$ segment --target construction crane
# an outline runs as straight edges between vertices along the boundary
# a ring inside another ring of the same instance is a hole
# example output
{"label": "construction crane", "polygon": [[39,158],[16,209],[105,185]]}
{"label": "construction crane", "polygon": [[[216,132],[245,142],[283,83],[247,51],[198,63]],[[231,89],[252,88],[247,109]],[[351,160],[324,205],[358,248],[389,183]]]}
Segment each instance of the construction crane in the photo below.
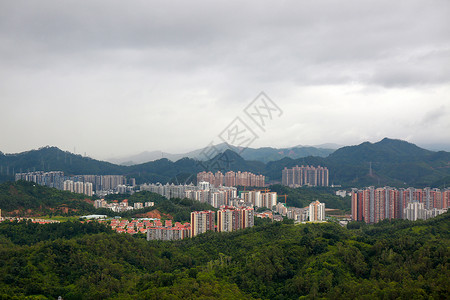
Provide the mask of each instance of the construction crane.
{"label": "construction crane", "polygon": [[286,207],[287,197],[289,195],[284,194],[286,195],[278,195],[278,197],[284,197],[285,199],[285,205]]}

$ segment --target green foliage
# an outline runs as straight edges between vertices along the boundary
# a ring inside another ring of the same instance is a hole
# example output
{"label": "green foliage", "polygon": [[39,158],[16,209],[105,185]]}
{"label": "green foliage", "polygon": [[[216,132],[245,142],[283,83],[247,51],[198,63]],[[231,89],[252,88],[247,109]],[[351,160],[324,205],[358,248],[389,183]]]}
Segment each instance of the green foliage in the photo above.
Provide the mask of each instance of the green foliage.
{"label": "green foliage", "polygon": [[128,203],[132,206],[136,203],[154,202],[156,204],[152,207],[148,207],[138,210],[132,210],[120,213],[117,213],[105,208],[95,209],[92,203],[85,200],[91,198],[87,196],[38,185],[31,182],[18,181],[18,182],[0,184],[0,207],[4,213],[16,211],[16,215],[20,216],[33,215],[31,216],[50,215],[48,216],[58,215],[71,216],[89,214],[99,214],[106,215],[111,217],[118,216],[125,218],[131,218],[151,211],[156,209],[160,212],[172,216],[174,221],[189,222],[191,212],[201,210],[217,210],[208,204],[193,200],[176,198],[172,199],[167,199],[158,194],[146,191],[137,192],[132,195],[123,195],[117,194],[104,197],[110,201],[128,199]]}
{"label": "green foliage", "polygon": [[50,215],[54,214],[65,215],[71,215],[89,213],[94,211],[93,205],[84,200],[92,198],[81,194],[72,193],[51,188],[45,186],[41,186],[32,182],[17,181],[19,182],[9,182],[0,184],[0,207],[3,212],[10,212],[18,209],[18,215],[22,216],[29,213],[26,211],[31,210],[31,214],[44,215]]}
{"label": "green foliage", "polygon": [[[334,189],[326,187],[310,187],[290,188],[285,186],[279,185],[273,185],[269,187],[271,191],[276,192],[280,195],[288,195],[286,201],[288,206],[300,207],[304,207],[308,206],[312,202],[318,200],[323,203],[325,203],[326,208],[330,208],[339,209],[347,212],[351,210],[351,202],[350,197],[347,196],[343,198],[334,194]],[[285,199],[281,196],[277,201],[282,201]]]}
{"label": "green foliage", "polygon": [[[0,155],[0,182],[12,179],[12,172],[40,170],[44,171],[55,170],[61,170],[68,174],[120,174],[136,178],[137,183],[151,182],[172,183],[196,182],[195,174],[212,166],[220,168],[222,172],[231,171],[247,171],[265,175],[270,182],[280,182],[283,168],[298,165],[326,166],[330,170],[329,183],[339,184],[345,187],[355,187],[374,185],[388,185],[397,187],[412,186],[422,187],[427,186],[443,186],[449,183],[445,178],[450,178],[450,153],[443,151],[435,152],[426,150],[404,141],[385,138],[379,142],[375,143],[366,142],[359,145],[340,148],[326,157],[326,152],[303,148],[291,149],[281,154],[270,148],[256,149],[247,149],[242,153],[243,157],[229,149],[208,161],[200,163],[193,159],[184,158],[174,162],[167,159],[162,159],[137,165],[127,166],[117,165],[88,158],[62,151],[55,147],[47,147],[17,154]],[[372,165],[372,174],[369,173],[369,165]],[[281,159],[285,154],[289,156]],[[304,156],[308,154],[317,156]]]}
{"label": "green foliage", "polygon": [[[281,170],[285,167],[289,168],[298,165],[320,165],[328,167],[330,172],[329,179],[330,183],[340,184],[346,187],[355,187],[374,185],[380,186],[387,185],[399,187],[415,186],[419,187],[430,186],[443,186],[442,178],[450,177],[450,153],[445,151],[435,152],[426,150],[404,141],[386,138],[374,144],[367,142],[354,146],[342,147],[325,158],[317,157],[307,157],[296,159],[285,158],[279,161],[271,162],[266,165],[265,174],[273,180],[281,180]],[[372,174],[368,174],[370,164],[372,168]]]}
{"label": "green foliage", "polygon": [[30,245],[35,244],[41,241],[55,240],[58,239],[68,239],[89,234],[95,234],[103,232],[111,233],[113,231],[104,225],[97,222],[81,223],[79,221],[58,223],[44,224],[43,225],[29,221],[5,221],[0,224],[0,235],[5,237],[15,244],[20,245]]}
{"label": "green foliage", "polygon": [[[301,298],[352,299],[416,299],[420,298],[443,299],[448,297],[450,272],[449,268],[450,250],[450,213],[429,220],[416,222],[398,221],[368,225],[349,230],[332,223],[296,225],[279,222],[259,224],[252,228],[230,233],[206,233],[193,238],[175,242],[147,241],[127,235],[110,232],[103,227],[90,224],[56,223],[47,237],[38,225],[24,223],[0,224],[0,294],[4,298],[44,297],[54,299],[60,295],[65,299],[104,299],[108,298],[143,299],[297,299]],[[26,242],[34,232],[40,237],[30,242]],[[75,225],[76,230],[65,234]]]}

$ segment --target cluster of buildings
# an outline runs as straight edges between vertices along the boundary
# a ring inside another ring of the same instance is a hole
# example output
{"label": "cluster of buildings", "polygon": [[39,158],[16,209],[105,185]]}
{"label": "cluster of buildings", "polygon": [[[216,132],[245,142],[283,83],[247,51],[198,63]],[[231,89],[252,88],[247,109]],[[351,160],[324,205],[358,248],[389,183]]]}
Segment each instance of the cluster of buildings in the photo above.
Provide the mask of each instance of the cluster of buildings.
{"label": "cluster of buildings", "polygon": [[136,209],[142,209],[146,207],[150,207],[154,206],[154,202],[147,202],[143,203],[139,202],[134,203],[133,206],[130,206],[127,199],[124,199],[124,200],[120,202],[116,200],[111,201],[113,202],[108,203],[105,199],[99,199],[94,201],[94,207],[97,208],[106,208],[111,210],[115,212],[123,212]]}
{"label": "cluster of buildings", "polygon": [[174,226],[170,220],[166,220],[164,225],[164,227],[160,221],[156,221],[147,228],[147,240],[178,240],[196,236],[207,231],[230,232],[254,226],[254,208],[244,207],[222,206],[217,213],[217,226],[216,223],[216,213],[213,211],[195,211],[191,213],[191,222],[182,224],[177,221]]}
{"label": "cluster of buildings", "polygon": [[122,175],[83,175],[65,176],[63,171],[53,171],[49,172],[37,171],[38,172],[18,173],[15,174],[15,181],[21,180],[33,182],[50,187],[91,196],[95,193],[96,194],[102,196],[113,193],[121,193],[119,194],[133,193],[133,188],[136,184],[135,178],[130,178],[127,183],[127,178]]}
{"label": "cluster of buildings", "polygon": [[[153,222],[152,221],[148,219],[144,219],[134,220],[129,221],[125,219],[112,219],[109,224],[110,227],[115,231],[119,233],[123,233],[134,234],[141,233],[145,234],[149,228],[153,226]],[[108,224],[108,220],[98,220],[99,224],[100,223]],[[159,220],[156,221],[160,222]]]}
{"label": "cluster of buildings", "polygon": [[197,174],[197,182],[201,182],[203,181],[208,182],[216,188],[221,186],[232,187],[238,186],[251,187],[265,187],[265,176],[261,175],[257,175],[250,172],[236,172],[230,171],[225,173],[225,175],[218,171],[215,173],[203,171]]}
{"label": "cluster of buildings", "polygon": [[217,213],[217,227],[215,224],[215,212],[211,211],[197,211],[191,213],[191,235],[192,237],[207,231],[230,232],[255,226],[254,225],[254,209],[250,207],[221,206]]}
{"label": "cluster of buildings", "polygon": [[252,191],[245,191],[238,194],[237,189],[238,188],[225,186],[214,187],[211,183],[204,181],[200,181],[197,186],[191,184],[187,185],[177,185],[171,184],[161,185],[160,183],[154,184],[144,184],[140,186],[140,190],[150,191],[161,195],[169,199],[174,198],[186,198],[206,203],[208,203],[214,207],[219,208],[224,205],[228,206],[233,205],[235,206],[242,202],[244,206],[259,207],[265,207],[271,209],[277,204],[277,193],[266,190]]}
{"label": "cluster of buildings", "polygon": [[289,169],[286,166],[282,171],[282,184],[286,186],[292,187],[311,186],[329,186],[329,172],[327,168],[319,166],[318,167],[310,166],[301,166],[296,166]]}
{"label": "cluster of buildings", "polygon": [[63,189],[64,191],[68,191],[76,193],[84,194],[88,196],[92,196],[93,194],[93,184],[89,182],[74,181],[70,180],[65,180],[63,184]]}
{"label": "cluster of buildings", "polygon": [[363,189],[353,189],[351,193],[352,209],[352,219],[356,221],[363,221],[367,223],[376,223],[385,219],[406,219],[410,220],[427,219],[438,215],[447,211],[450,201],[450,189],[443,190],[432,188],[417,189],[412,187],[404,189],[398,189],[390,187],[383,187],[379,188],[371,187]]}
{"label": "cluster of buildings", "polygon": [[303,208],[291,207],[287,207],[282,203],[278,203],[275,208],[274,211],[281,215],[293,220],[296,222],[322,222],[326,220],[325,213],[325,203],[321,203],[317,200],[313,202],[307,207]]}
{"label": "cluster of buildings", "polygon": [[276,192],[271,192],[268,190],[255,190],[253,191],[244,191],[240,192],[239,199],[237,200],[242,200],[245,204],[254,207],[264,207],[269,209],[273,209],[276,206],[278,201],[278,197]]}
{"label": "cluster of buildings", "polygon": [[38,184],[54,188],[61,190],[63,189],[63,183],[65,179],[64,172],[60,171],[42,172],[44,171],[35,171],[37,172],[17,173],[15,175],[15,181],[21,180],[25,181],[34,182]]}
{"label": "cluster of buildings", "polygon": [[191,228],[189,223],[184,223],[176,222],[173,226],[171,220],[166,220],[163,227],[161,221],[155,221],[153,225],[147,229],[147,240],[162,240],[166,241],[175,240],[179,240],[190,237],[190,228]]}

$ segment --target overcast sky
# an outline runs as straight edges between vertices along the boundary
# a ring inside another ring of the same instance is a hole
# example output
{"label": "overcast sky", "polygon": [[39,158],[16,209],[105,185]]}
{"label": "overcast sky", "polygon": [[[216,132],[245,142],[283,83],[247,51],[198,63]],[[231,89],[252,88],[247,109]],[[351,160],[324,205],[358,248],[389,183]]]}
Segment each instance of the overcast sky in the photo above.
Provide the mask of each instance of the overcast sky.
{"label": "overcast sky", "polygon": [[[348,145],[369,141],[375,142],[386,136],[405,140],[422,145],[437,145],[450,151],[450,1],[359,1],[206,1],[43,1],[0,0],[0,151],[7,153],[19,152],[47,145],[53,146],[102,159],[153,150],[179,153],[221,142],[218,136],[238,116],[258,137],[251,146],[283,147],[329,143]],[[281,110],[260,129],[243,111],[262,90]]]}

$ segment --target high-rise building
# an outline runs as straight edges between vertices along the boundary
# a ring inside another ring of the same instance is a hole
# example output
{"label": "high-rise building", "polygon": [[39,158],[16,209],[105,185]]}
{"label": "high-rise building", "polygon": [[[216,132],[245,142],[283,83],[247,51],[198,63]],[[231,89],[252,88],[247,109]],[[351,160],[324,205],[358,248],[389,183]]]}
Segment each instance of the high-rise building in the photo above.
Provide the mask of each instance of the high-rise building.
{"label": "high-rise building", "polygon": [[230,171],[225,174],[225,186],[230,187],[232,187],[236,186],[236,176],[234,172],[232,171]]}
{"label": "high-rise building", "polygon": [[204,171],[197,174],[197,183],[203,182],[207,182],[211,184],[211,185],[215,185],[215,181],[216,181],[214,174],[211,172],[206,172]]}
{"label": "high-rise building", "polygon": [[193,237],[199,234],[204,233],[207,231],[214,230],[215,226],[215,222],[214,217],[215,213],[212,211],[195,211],[191,213],[191,236]]}
{"label": "high-rise building", "polygon": [[414,201],[409,203],[405,209],[405,214],[404,212],[405,219],[412,221],[415,221],[419,219],[425,220],[427,216],[426,211],[424,208],[424,204],[417,201]]}
{"label": "high-rise building", "polygon": [[85,182],[84,185],[84,191],[83,193],[88,196],[92,196],[93,194],[93,184],[89,182]]}
{"label": "high-rise building", "polygon": [[[377,188],[369,187],[361,190],[353,189],[351,194],[352,200],[352,219],[358,221],[364,221],[367,223],[376,223],[385,219],[402,219],[410,218],[406,214],[409,203],[416,203],[423,204],[425,210],[440,209],[448,208],[448,190],[440,191],[442,190],[429,188],[421,189],[416,189],[411,187],[406,189],[397,189],[389,187]],[[415,209],[417,206],[412,206],[408,212],[411,213],[411,209]]]}
{"label": "high-rise building", "polygon": [[198,187],[202,190],[204,190],[209,191],[210,189],[211,183],[207,181],[202,181],[198,183]]}
{"label": "high-rise building", "polygon": [[262,203],[261,207],[266,207],[270,209],[274,209],[272,208],[277,205],[277,193],[275,192],[267,192],[261,194],[262,198]]}
{"label": "high-rise building", "polygon": [[242,207],[241,209],[240,207],[241,217],[241,223],[240,228],[242,229],[249,228],[254,226],[254,209],[250,207]]}
{"label": "high-rise building", "polygon": [[282,184],[286,186],[297,187],[306,185],[311,186],[329,186],[329,172],[327,168],[319,166],[318,167],[310,166],[303,166],[296,166],[289,170],[286,166],[282,171]]}
{"label": "high-rise building", "polygon": [[217,231],[220,232],[228,232],[235,231],[239,229],[240,229],[241,224],[240,215],[240,211],[234,207],[228,206],[222,206],[220,210],[217,213]]}
{"label": "high-rise building", "polygon": [[241,186],[246,186],[265,187],[265,176],[261,175],[257,175],[249,172],[243,172],[239,171],[237,172],[229,171],[224,175],[219,171],[214,174],[211,172],[206,172],[204,171],[197,174],[197,182],[206,181],[217,187],[224,185],[228,187]]}
{"label": "high-rise building", "polygon": [[228,232],[235,231],[241,229],[252,227],[254,226],[254,212],[253,208],[247,207],[241,207],[239,208],[231,206],[221,206],[220,210],[217,213],[217,231],[222,232]]}
{"label": "high-rise building", "polygon": [[214,187],[217,187],[215,188],[222,186],[224,182],[224,175],[219,171],[218,170],[215,174],[214,179]]}
{"label": "high-rise building", "polygon": [[364,220],[363,216],[364,216],[363,210],[364,212],[363,199],[363,191],[360,191],[356,189],[352,189],[351,197],[352,205],[351,203],[352,213],[352,219],[355,221],[362,221]]}
{"label": "high-rise building", "polygon": [[64,180],[63,186],[63,190],[65,191],[74,192],[74,184],[73,186],[74,182],[71,180],[66,180],[65,182]]}
{"label": "high-rise building", "polygon": [[84,193],[84,183],[82,182],[74,182],[74,193],[84,194],[82,193]]}
{"label": "high-rise building", "polygon": [[317,200],[316,200],[309,205],[309,220],[312,222],[325,221],[325,203],[321,203]]}

